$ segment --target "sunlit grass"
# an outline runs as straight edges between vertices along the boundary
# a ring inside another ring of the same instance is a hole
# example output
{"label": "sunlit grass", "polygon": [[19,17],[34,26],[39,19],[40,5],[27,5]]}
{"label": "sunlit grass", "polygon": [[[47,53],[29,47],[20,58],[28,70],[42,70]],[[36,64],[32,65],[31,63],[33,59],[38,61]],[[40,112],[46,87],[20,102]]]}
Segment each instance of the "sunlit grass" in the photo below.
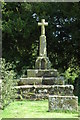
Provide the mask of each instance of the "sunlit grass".
{"label": "sunlit grass", "polygon": [[48,112],[48,102],[47,100],[41,101],[29,101],[25,100],[27,101],[17,101],[13,102],[4,109],[2,115],[3,118],[74,118],[78,117],[78,113],[73,113],[69,112],[65,113],[65,112],[62,113],[58,111],[56,112]]}

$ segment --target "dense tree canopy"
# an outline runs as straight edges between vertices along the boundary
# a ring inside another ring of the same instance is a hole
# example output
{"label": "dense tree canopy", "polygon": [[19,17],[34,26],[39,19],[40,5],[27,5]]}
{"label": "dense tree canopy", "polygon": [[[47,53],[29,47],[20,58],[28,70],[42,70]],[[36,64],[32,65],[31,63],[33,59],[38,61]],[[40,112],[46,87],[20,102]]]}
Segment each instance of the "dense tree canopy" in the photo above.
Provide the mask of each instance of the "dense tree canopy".
{"label": "dense tree canopy", "polygon": [[42,18],[45,18],[48,22],[49,24],[47,28],[46,27],[47,47],[48,55],[51,62],[53,68],[57,68],[58,70],[63,71],[67,69],[69,65],[70,64],[74,64],[78,66],[80,66],[80,3],[46,3],[21,3],[18,2],[14,3],[3,3],[2,8],[3,37],[2,39],[3,45],[3,50],[2,54],[4,58],[8,61],[12,62],[13,61],[16,66],[17,73],[18,72],[24,71],[28,68],[33,68],[34,66],[35,61],[38,55],[39,43],[40,29],[37,24]]}

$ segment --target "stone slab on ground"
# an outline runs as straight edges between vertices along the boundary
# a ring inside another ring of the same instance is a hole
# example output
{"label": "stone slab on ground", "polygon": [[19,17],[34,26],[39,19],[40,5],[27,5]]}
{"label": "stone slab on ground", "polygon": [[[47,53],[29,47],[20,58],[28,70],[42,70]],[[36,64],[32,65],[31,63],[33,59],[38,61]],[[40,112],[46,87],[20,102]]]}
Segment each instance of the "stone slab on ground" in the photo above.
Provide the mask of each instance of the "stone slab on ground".
{"label": "stone slab on ground", "polygon": [[53,95],[49,95],[49,100],[48,98],[49,102],[49,111],[60,110],[67,110],[74,111],[78,111],[78,97],[76,96],[63,96]]}

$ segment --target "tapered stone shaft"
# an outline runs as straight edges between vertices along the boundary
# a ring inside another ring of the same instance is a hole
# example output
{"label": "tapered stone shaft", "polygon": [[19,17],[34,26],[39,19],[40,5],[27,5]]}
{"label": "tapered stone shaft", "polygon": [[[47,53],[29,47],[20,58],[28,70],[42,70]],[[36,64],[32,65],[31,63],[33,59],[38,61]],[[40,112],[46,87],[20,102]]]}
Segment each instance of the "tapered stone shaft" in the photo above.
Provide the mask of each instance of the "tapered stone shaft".
{"label": "tapered stone shaft", "polygon": [[45,28],[45,26],[48,26],[48,22],[45,22],[45,19],[42,19],[40,24],[40,22],[39,21],[38,26],[41,26],[41,30],[40,43],[39,56],[44,57],[46,57],[47,56],[46,43]]}
{"label": "tapered stone shaft", "polygon": [[46,36],[45,35],[41,35],[40,38],[40,45],[39,52],[39,56],[43,57],[47,57],[46,42]]}
{"label": "tapered stone shaft", "polygon": [[47,56],[46,40],[45,31],[45,26],[49,26],[48,25],[47,21],[46,23],[44,18],[43,20],[42,18],[41,23],[39,21],[38,26],[41,26],[41,32],[40,41],[39,52],[39,56],[36,61],[35,64],[35,68],[38,69],[50,69],[51,68],[51,64],[48,57]]}

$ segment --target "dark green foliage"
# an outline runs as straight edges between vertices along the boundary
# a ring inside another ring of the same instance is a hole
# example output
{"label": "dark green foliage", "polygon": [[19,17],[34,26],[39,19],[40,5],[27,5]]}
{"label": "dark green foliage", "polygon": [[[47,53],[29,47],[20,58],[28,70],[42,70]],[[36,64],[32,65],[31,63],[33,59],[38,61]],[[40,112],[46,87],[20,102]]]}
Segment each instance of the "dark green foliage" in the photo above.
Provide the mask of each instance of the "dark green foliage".
{"label": "dark green foliage", "polygon": [[80,73],[79,76],[75,79],[74,84],[74,91],[75,95],[77,95],[79,99],[79,103],[80,101]]}
{"label": "dark green foliage", "polygon": [[[77,63],[73,62],[73,58],[69,64],[69,66],[67,70],[65,70],[64,75],[67,83],[70,84],[74,84],[74,79],[75,81],[76,77],[77,79],[80,73],[80,68]],[[75,61],[75,60],[74,59],[74,61]]]}
{"label": "dark green foliage", "polygon": [[13,100],[16,98],[16,90],[12,88],[17,85],[17,81],[15,79],[15,74],[13,70],[12,69],[12,64],[8,62],[7,64],[5,61],[5,59],[0,59],[1,63],[1,69],[2,67],[1,72],[2,79],[1,77],[2,81],[2,104],[3,108],[7,105]]}
{"label": "dark green foliage", "polygon": [[69,63],[69,66],[67,70],[65,70],[64,75],[66,83],[67,84],[73,84],[74,86],[74,94],[80,96],[80,77],[79,79],[80,73],[80,68],[76,62],[77,61],[73,58]]}

